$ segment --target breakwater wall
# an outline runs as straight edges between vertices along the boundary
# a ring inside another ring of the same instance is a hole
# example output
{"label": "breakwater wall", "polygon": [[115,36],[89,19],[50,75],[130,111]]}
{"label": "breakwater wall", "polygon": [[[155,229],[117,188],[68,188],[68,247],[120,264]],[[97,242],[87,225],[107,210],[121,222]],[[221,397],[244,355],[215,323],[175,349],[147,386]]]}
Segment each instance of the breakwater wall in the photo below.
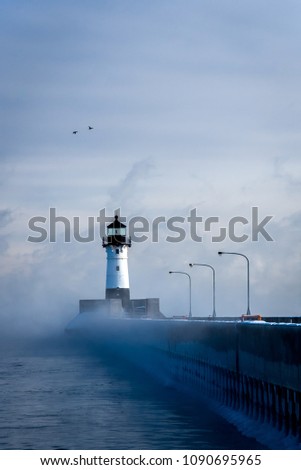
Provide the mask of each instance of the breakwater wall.
{"label": "breakwater wall", "polygon": [[182,321],[171,323],[168,334],[168,344],[163,349],[169,360],[169,371],[175,379],[201,390],[205,394],[228,407],[241,412],[251,419],[272,427],[285,436],[291,436],[301,443],[301,325],[291,324],[278,324],[259,322]]}
{"label": "breakwater wall", "polygon": [[177,381],[200,396],[205,396],[240,416],[246,416],[255,425],[255,429],[268,431],[273,429],[280,438],[290,442],[291,448],[301,448],[301,324],[293,323],[273,323],[265,322],[188,319],[156,319],[114,318],[100,315],[98,311],[78,315],[67,328],[67,332],[80,334],[99,347],[104,347],[116,355],[129,359],[164,381]]}

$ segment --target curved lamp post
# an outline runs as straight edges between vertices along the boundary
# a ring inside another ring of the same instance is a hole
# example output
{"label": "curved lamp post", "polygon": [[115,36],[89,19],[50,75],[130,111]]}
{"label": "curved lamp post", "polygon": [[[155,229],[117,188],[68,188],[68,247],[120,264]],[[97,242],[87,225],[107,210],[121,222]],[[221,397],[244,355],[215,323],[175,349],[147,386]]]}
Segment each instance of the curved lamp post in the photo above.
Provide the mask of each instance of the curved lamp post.
{"label": "curved lamp post", "polygon": [[216,289],[215,288],[215,277],[216,279],[215,273],[215,269],[211,265],[203,263],[190,263],[189,265],[190,267],[197,266],[204,266],[210,268],[212,271],[213,278],[212,276],[213,284],[213,310],[212,317],[214,318],[216,317],[215,300],[216,295],[215,294]]}
{"label": "curved lamp post", "polygon": [[245,258],[247,262],[247,313],[245,314],[249,315],[251,314],[250,309],[250,275],[249,264],[249,260],[247,256],[241,253],[233,252],[224,252],[220,251],[219,250],[218,255],[228,254],[232,255],[236,255],[241,256]]}
{"label": "curved lamp post", "polygon": [[174,273],[178,274],[182,274],[188,276],[189,280],[189,317],[191,320],[192,315],[191,310],[191,278],[189,274],[185,272],[179,271],[169,271],[169,274],[174,274]]}

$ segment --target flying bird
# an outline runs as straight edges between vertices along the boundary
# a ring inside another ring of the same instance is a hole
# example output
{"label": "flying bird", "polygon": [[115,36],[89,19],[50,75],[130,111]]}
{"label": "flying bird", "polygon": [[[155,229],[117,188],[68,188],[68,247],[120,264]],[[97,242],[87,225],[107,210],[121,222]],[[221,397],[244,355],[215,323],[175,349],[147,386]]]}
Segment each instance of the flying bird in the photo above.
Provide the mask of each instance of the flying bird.
{"label": "flying bird", "polygon": [[72,134],[77,134],[79,132],[76,130],[72,132],[74,133]]}
{"label": "flying bird", "polygon": [[95,129],[93,127],[89,126],[88,127],[89,130]]}

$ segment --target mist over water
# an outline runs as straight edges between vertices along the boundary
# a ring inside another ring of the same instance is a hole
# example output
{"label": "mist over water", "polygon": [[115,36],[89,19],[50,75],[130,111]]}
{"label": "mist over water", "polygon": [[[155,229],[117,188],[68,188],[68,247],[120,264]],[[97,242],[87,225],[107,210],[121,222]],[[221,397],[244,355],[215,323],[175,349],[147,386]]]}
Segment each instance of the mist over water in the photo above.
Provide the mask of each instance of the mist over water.
{"label": "mist over water", "polygon": [[263,448],[259,443],[242,435],[235,427],[208,409],[205,404],[187,397],[174,387],[147,375],[143,370],[121,358],[85,341],[62,334],[54,334],[49,336],[17,337],[1,341],[0,378],[0,449],[258,449]]}

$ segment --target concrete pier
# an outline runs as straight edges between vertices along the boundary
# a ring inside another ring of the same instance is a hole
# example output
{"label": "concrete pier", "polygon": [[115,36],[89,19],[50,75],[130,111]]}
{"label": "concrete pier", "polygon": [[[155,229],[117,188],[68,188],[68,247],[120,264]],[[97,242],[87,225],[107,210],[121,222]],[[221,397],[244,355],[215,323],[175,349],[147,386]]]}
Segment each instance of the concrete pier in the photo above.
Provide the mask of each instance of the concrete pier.
{"label": "concrete pier", "polygon": [[285,324],[222,322],[176,322],[171,324],[167,354],[171,361],[171,373],[176,380],[190,384],[217,401],[232,409],[240,411],[251,419],[275,428],[285,436],[292,436],[301,443],[301,325]]}
{"label": "concrete pier", "polygon": [[[188,390],[221,405],[226,410],[225,414],[248,418],[248,422],[252,422],[253,429],[268,433],[274,429],[281,442],[290,442],[291,448],[301,448],[301,323],[270,323],[266,322],[181,319],[136,318],[132,316],[121,318],[110,316],[101,316],[97,310],[80,314],[70,326],[68,330],[79,332],[97,344],[125,357],[166,381],[179,381]],[[90,306],[96,307],[97,303],[83,301],[82,307],[84,311]]]}

